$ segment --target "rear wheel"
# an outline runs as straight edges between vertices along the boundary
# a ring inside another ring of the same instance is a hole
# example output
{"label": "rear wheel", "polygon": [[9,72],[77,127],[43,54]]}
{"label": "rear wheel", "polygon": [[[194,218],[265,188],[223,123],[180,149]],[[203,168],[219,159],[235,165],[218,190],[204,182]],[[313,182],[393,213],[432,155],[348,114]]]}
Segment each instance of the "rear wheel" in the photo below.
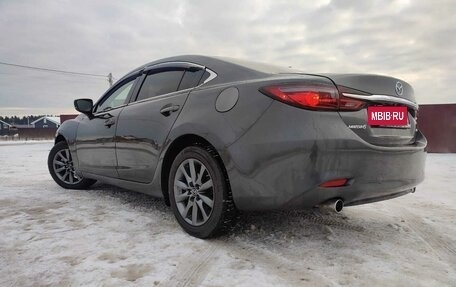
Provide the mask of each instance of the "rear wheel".
{"label": "rear wheel", "polygon": [[89,179],[84,178],[76,174],[74,169],[72,157],[67,144],[63,141],[56,144],[51,150],[48,157],[48,168],[51,175],[55,182],[61,186],[67,189],[83,189],[87,188],[96,182],[95,180]]}
{"label": "rear wheel", "polygon": [[235,210],[228,181],[221,164],[217,159],[218,155],[212,150],[197,146],[192,146],[184,149],[175,158],[170,170],[168,186],[171,205],[174,214],[181,227],[189,234],[199,238],[207,238],[217,235],[231,227],[233,223],[235,215]]}

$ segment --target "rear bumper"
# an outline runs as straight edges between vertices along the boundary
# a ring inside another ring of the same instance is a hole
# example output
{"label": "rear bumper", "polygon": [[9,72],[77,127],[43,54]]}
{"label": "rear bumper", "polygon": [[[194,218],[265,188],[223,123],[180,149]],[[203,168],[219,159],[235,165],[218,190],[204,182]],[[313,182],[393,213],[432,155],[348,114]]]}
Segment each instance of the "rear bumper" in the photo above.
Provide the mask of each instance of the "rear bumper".
{"label": "rear bumper", "polygon": [[[346,206],[368,203],[392,198],[413,192],[415,187],[424,180],[424,167],[426,155],[425,150],[395,153],[393,152],[380,152],[373,150],[366,150],[362,151],[357,150],[353,151],[341,151],[334,155],[342,163],[339,167],[332,170],[326,170],[322,169],[318,171],[320,183],[317,183],[304,192],[299,190],[295,185],[293,188],[296,196],[281,204],[278,208],[291,208],[308,207],[316,205],[333,198],[341,198]],[[324,188],[317,186],[321,183],[336,178],[350,178],[350,184],[342,187],[328,188]]]}
{"label": "rear bumper", "polygon": [[[424,173],[426,140],[420,132],[414,145],[398,147],[383,147],[371,145],[360,138],[345,125],[337,113],[308,111],[291,107],[278,102],[273,104],[257,123],[237,141],[228,148],[230,159],[227,169],[236,206],[242,210],[255,210],[301,208],[311,207],[333,198],[342,198],[346,205],[354,205],[392,198],[411,192],[424,178]],[[318,186],[323,182],[339,178],[350,178],[350,185],[334,188],[323,188]]]}

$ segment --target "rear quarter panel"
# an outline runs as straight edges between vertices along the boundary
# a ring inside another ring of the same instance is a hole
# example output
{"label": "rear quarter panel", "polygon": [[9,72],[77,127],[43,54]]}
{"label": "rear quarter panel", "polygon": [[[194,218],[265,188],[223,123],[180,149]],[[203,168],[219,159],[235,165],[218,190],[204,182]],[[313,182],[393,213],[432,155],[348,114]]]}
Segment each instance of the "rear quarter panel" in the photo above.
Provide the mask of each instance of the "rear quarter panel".
{"label": "rear quarter panel", "polygon": [[[180,114],[168,136],[165,149],[162,151],[159,162],[159,166],[153,180],[153,184],[155,188],[159,188],[160,184],[161,168],[165,154],[168,148],[173,141],[183,135],[191,134],[199,136],[205,139],[214,146],[221,157],[228,172],[232,167],[230,156],[227,151],[227,147],[234,142],[246,132],[267,109],[272,104],[273,100],[265,96],[258,91],[262,81],[251,81],[249,82],[239,82],[214,86],[209,88],[204,88],[196,89],[191,92]],[[226,112],[217,112],[215,105],[218,96],[221,92],[230,87],[236,87],[239,92],[239,98],[235,106],[230,110]]]}
{"label": "rear quarter panel", "polygon": [[[194,134],[204,138],[215,147],[222,159],[228,174],[235,200],[258,189],[258,186],[249,190],[254,182],[245,178],[246,168],[251,170],[247,173],[256,173],[255,168],[260,168],[255,162],[258,158],[258,153],[267,158],[276,156],[271,145],[274,141],[283,142],[283,136],[290,132],[294,135],[296,131],[290,130],[288,125],[278,129],[279,124],[288,124],[292,119],[288,113],[275,114],[268,111],[278,102],[258,91],[262,87],[278,83],[308,81],[321,81],[330,82],[325,78],[314,76],[307,76],[292,74],[281,74],[248,81],[230,83],[207,88],[198,89],[191,92],[184,107],[168,137],[168,145],[178,137],[187,134]],[[222,113],[217,111],[215,107],[217,98],[220,93],[229,87],[236,87],[239,91],[239,98],[237,104],[229,111]],[[299,133],[319,133],[310,122],[314,120],[313,113],[307,113],[311,117],[305,119],[307,128]],[[292,145],[302,147],[303,143],[299,141],[294,141],[295,135],[291,141]],[[155,174],[154,182],[159,184],[161,172]],[[333,117],[340,120],[338,113],[332,113]],[[166,151],[161,154],[160,171],[164,155]],[[262,119],[265,114],[270,116],[266,121]],[[301,114],[301,109],[291,108]],[[305,123],[293,123],[301,126]],[[279,153],[284,150],[278,149]]]}

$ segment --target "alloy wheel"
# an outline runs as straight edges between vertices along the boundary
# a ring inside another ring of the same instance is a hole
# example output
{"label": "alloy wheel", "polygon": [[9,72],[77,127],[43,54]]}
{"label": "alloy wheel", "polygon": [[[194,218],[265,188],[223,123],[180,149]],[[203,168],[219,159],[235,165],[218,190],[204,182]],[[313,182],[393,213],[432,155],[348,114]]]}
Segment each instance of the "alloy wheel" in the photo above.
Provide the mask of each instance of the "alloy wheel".
{"label": "alloy wheel", "polygon": [[75,172],[71,155],[68,149],[62,149],[55,154],[53,161],[53,168],[58,178],[65,183],[70,185],[74,185],[78,183],[83,179],[79,176]]}
{"label": "alloy wheel", "polygon": [[174,180],[174,197],[179,213],[186,222],[194,226],[200,226],[207,222],[211,215],[214,205],[214,195],[212,177],[204,164],[198,160],[193,158],[190,158],[183,161],[178,168]]}

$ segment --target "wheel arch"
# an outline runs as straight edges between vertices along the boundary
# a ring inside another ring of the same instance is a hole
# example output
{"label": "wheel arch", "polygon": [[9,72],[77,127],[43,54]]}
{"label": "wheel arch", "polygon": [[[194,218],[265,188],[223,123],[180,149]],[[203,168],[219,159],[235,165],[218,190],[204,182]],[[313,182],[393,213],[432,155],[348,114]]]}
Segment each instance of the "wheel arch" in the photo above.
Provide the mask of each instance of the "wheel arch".
{"label": "wheel arch", "polygon": [[61,134],[57,134],[56,138],[55,139],[54,144],[56,144],[62,141],[67,141],[65,137]]}
{"label": "wheel arch", "polygon": [[79,122],[76,117],[76,119],[68,120],[62,123],[60,127],[57,129],[56,133],[55,144],[56,144],[61,141],[65,140],[69,146],[73,145],[76,138],[77,129],[79,124]]}
{"label": "wheel arch", "polygon": [[216,146],[209,141],[203,137],[195,134],[185,134],[178,137],[174,140],[172,142],[167,149],[163,158],[161,169],[161,173],[160,182],[161,188],[166,205],[170,206],[169,198],[168,181],[170,169],[173,162],[177,155],[185,148],[191,146],[199,146],[204,148],[214,155],[214,156],[219,163],[221,167],[228,185],[228,188],[231,188],[229,179],[228,174],[226,168],[225,162]]}
{"label": "wheel arch", "polygon": [[79,121],[76,119],[71,119],[73,120],[68,120],[62,123],[62,125],[57,129],[54,144],[64,141],[66,142],[68,146],[73,158],[73,162],[76,169],[79,167],[79,164],[75,148],[75,142]]}

